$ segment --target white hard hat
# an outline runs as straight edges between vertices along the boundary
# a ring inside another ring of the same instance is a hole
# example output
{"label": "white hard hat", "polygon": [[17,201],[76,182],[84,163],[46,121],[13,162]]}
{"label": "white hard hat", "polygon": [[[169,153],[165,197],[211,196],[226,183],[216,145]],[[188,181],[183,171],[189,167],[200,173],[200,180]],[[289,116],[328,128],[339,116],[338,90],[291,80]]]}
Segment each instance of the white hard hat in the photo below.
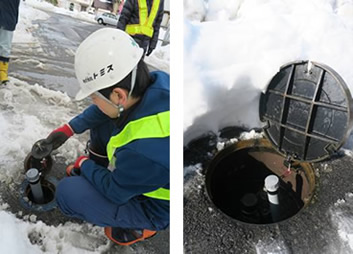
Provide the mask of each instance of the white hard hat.
{"label": "white hard hat", "polygon": [[128,34],[121,30],[112,28],[104,28],[94,32],[83,41],[77,49],[75,57],[75,72],[80,85],[80,90],[76,96],[76,100],[80,100],[99,90],[112,86],[124,79],[137,65],[143,54],[143,50]]}

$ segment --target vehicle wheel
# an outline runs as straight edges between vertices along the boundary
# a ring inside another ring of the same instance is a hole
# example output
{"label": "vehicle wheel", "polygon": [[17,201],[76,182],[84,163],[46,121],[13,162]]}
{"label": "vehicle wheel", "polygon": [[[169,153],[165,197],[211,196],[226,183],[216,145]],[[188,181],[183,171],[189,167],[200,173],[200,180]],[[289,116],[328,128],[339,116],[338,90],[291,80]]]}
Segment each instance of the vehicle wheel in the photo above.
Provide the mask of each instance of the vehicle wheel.
{"label": "vehicle wheel", "polygon": [[100,24],[104,24],[102,19],[98,19],[97,22]]}

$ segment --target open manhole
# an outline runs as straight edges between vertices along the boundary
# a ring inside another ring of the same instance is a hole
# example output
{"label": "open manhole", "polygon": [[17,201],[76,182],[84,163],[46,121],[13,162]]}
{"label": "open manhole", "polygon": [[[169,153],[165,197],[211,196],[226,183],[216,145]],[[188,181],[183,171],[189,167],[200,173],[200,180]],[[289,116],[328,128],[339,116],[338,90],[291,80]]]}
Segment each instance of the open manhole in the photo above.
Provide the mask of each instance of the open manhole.
{"label": "open manhole", "polygon": [[49,177],[48,173],[51,169],[53,165],[53,161],[50,154],[53,148],[51,144],[47,144],[45,139],[36,141],[33,146],[31,152],[25,157],[24,163],[25,179],[20,186],[20,202],[23,207],[29,210],[38,211],[48,211],[56,208],[55,193],[57,181],[54,177]]}
{"label": "open manhole", "polygon": [[[265,93],[261,95],[259,113],[261,121],[266,122],[264,132],[267,139],[242,141],[225,149],[215,156],[206,172],[206,184],[207,192],[212,202],[225,214],[239,221],[256,224],[265,224],[278,222],[292,217],[308,204],[314,192],[315,180],[312,163],[327,159],[341,147],[349,136],[352,125],[352,99],[348,87],[340,76],[328,66],[314,62],[304,61],[298,61],[282,66],[280,70],[269,83]],[[264,190],[265,182],[268,176],[276,181],[276,192],[270,189]]]}
{"label": "open manhole", "polygon": [[57,204],[55,198],[55,193],[58,182],[56,178],[47,176],[47,177],[40,180],[40,185],[43,195],[43,199],[39,200],[39,202],[34,198],[30,184],[28,180],[26,179],[23,181],[20,187],[20,202],[21,206],[28,210],[39,212],[44,212],[49,211],[56,208]]}
{"label": "open manhole", "polygon": [[55,191],[56,189],[54,184],[44,179],[40,182],[43,194],[43,200],[38,202],[34,199],[32,191],[29,184],[28,185],[25,192],[25,196],[29,199],[28,200],[35,204],[40,205],[48,204],[49,203],[53,201],[55,196]]}
{"label": "open manhole", "polygon": [[[228,147],[220,152],[212,161],[207,171],[206,178],[206,184],[207,192],[214,205],[227,215],[239,221],[256,224],[266,224],[281,221],[291,217],[297,213],[308,204],[313,194],[315,185],[315,179],[312,165],[309,163],[293,163],[291,173],[288,174],[285,158],[278,154],[272,147],[268,140],[264,139],[258,140],[251,140],[241,141]],[[268,199],[268,195],[264,188],[265,177],[275,174],[279,179],[279,189],[278,191],[279,203],[277,211],[274,212]]]}

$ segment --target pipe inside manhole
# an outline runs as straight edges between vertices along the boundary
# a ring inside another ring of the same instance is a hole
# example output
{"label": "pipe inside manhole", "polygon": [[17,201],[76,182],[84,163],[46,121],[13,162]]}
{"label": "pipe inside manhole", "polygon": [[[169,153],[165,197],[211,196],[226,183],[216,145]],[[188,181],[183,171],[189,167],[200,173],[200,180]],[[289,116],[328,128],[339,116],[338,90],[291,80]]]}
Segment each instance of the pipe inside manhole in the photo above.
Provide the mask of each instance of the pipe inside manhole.
{"label": "pipe inside manhole", "polygon": [[[295,215],[302,209],[307,206],[311,199],[315,188],[315,178],[313,166],[309,163],[292,163],[289,175],[285,163],[285,158],[278,154],[272,147],[269,141],[265,139],[254,139],[241,141],[230,146],[218,153],[212,161],[206,172],[206,185],[208,196],[217,208],[230,217],[236,220],[247,223],[256,224],[267,224],[276,223],[287,219]],[[278,190],[274,189],[269,191],[265,189],[265,180],[268,176],[268,181],[279,185]]]}
{"label": "pipe inside manhole", "polygon": [[39,203],[37,203],[34,197],[33,196],[31,188],[29,183],[26,189],[25,193],[29,200],[35,204],[46,204],[49,203],[54,200],[55,192],[55,185],[50,182],[44,179],[41,181],[41,185],[43,193],[43,201]]}

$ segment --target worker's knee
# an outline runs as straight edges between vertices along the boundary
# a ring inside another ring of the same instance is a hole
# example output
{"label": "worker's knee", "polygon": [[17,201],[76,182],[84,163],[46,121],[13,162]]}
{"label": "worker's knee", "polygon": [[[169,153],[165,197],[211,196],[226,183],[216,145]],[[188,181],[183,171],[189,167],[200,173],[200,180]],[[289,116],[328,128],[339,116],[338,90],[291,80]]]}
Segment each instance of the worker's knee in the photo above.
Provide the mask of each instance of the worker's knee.
{"label": "worker's knee", "polygon": [[76,177],[67,177],[60,181],[56,189],[56,199],[58,206],[64,214],[72,216],[76,216],[76,214],[80,212],[79,211],[81,201],[85,198],[84,195],[84,190],[80,187],[81,177],[80,177],[74,176]]}

